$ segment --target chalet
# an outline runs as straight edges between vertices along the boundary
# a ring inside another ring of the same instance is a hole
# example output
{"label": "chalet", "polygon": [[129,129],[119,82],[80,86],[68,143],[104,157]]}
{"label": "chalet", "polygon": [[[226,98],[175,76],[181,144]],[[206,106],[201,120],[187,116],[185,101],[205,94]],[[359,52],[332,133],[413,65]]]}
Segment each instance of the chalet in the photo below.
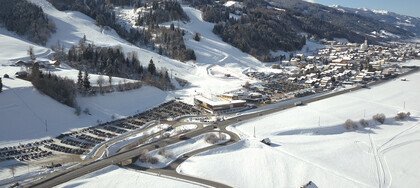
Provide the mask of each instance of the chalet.
{"label": "chalet", "polygon": [[32,61],[27,61],[27,62],[20,60],[14,63],[16,65],[14,66],[25,67],[32,67],[33,64]]}

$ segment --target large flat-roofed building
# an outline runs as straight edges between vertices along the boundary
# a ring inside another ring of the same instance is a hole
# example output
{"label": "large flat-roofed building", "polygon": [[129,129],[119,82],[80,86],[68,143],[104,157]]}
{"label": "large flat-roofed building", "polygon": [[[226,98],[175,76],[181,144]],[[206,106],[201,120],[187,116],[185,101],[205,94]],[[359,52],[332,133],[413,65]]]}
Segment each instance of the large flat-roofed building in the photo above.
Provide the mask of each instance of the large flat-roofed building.
{"label": "large flat-roofed building", "polygon": [[244,100],[226,100],[219,98],[214,98],[210,99],[200,95],[194,97],[194,101],[195,105],[200,107],[212,113],[225,113],[234,112],[242,109],[246,107],[246,101]]}

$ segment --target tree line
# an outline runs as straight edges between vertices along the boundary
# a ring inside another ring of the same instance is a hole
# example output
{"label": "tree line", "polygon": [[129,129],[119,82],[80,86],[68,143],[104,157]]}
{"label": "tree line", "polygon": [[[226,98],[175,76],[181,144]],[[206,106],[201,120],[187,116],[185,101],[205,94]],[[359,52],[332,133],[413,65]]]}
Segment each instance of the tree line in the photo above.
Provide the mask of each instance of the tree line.
{"label": "tree line", "polygon": [[149,84],[165,90],[173,88],[167,70],[163,69],[159,70],[157,69],[153,60],[151,59],[148,63],[147,67],[143,67],[137,56],[137,53],[131,52],[126,56],[120,47],[99,47],[86,42],[86,38],[82,38],[78,45],[72,46],[69,50],[67,56],[70,65],[79,70],[85,70],[86,72],[114,77],[119,77],[144,81]]}
{"label": "tree line", "polygon": [[71,107],[77,107],[76,96],[76,87],[74,81],[69,79],[60,77],[56,75],[50,73],[46,74],[41,71],[38,63],[34,63],[32,68],[32,72],[28,78],[36,89],[49,96],[55,100],[61,103]]}

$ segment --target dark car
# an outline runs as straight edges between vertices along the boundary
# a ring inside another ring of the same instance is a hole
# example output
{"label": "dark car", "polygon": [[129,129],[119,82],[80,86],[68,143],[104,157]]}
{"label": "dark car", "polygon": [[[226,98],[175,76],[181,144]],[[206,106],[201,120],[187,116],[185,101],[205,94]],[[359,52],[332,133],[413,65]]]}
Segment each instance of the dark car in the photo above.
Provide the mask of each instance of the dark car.
{"label": "dark car", "polygon": [[189,139],[186,135],[182,135],[180,136],[179,137],[180,140],[185,140]]}

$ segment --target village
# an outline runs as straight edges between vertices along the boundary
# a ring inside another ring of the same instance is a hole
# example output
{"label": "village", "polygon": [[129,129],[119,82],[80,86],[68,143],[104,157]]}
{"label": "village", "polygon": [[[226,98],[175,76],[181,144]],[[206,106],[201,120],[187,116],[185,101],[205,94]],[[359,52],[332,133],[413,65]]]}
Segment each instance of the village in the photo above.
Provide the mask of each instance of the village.
{"label": "village", "polygon": [[[392,43],[384,45],[369,45],[367,40],[362,44],[323,40],[322,42],[326,47],[315,52],[311,55],[307,54],[289,54],[289,60],[283,60],[272,65],[273,72],[244,72],[249,77],[258,81],[254,83],[245,83],[241,89],[214,96],[206,96],[202,94],[195,97],[194,101],[196,105],[211,113],[219,114],[239,112],[267,104],[274,103],[290,99],[303,97],[319,93],[332,92],[355,87],[368,88],[368,84],[396,78],[398,76],[418,68],[404,65],[404,62],[411,60],[420,58],[420,45],[415,43]],[[301,105],[299,102],[295,105]],[[402,77],[402,81],[406,80]]]}

